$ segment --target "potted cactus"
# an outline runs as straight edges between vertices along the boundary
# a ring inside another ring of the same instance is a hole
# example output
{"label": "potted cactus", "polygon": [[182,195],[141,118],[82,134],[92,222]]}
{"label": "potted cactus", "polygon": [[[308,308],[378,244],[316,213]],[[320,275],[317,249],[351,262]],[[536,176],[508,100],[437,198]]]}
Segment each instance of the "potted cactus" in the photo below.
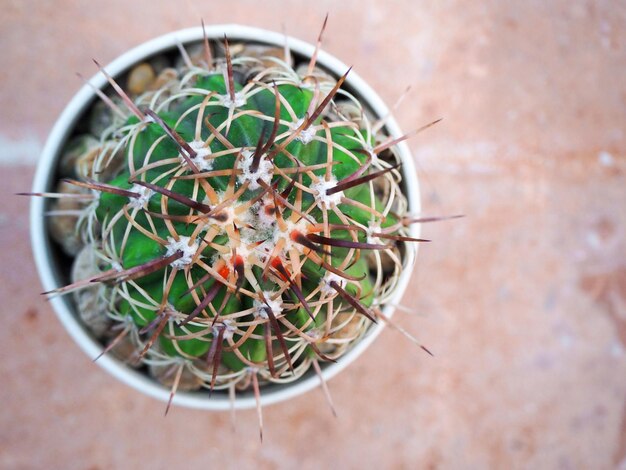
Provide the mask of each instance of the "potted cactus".
{"label": "potted cactus", "polygon": [[402,135],[382,102],[361,79],[340,62],[309,44],[257,29],[232,26],[189,29],[158,38],[122,56],[89,81],[64,112],[47,142],[34,184],[32,204],[33,247],[43,283],[64,325],[87,353],[118,378],[150,395],[182,405],[209,409],[244,408],[285,399],[322,383],[352,361],[380,332],[407,285],[417,248],[419,220],[409,217],[419,211],[418,189],[413,165]]}

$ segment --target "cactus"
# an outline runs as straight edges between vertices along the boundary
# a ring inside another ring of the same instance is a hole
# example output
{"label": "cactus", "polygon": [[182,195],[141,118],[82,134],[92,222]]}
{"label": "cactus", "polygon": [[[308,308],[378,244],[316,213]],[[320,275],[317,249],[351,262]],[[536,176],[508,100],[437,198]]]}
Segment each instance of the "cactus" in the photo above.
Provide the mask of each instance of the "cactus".
{"label": "cactus", "polygon": [[182,67],[166,70],[168,78],[156,88],[132,97],[107,75],[118,96],[102,96],[111,114],[99,139],[100,150],[87,172],[62,180],[79,191],[84,203],[77,225],[94,264],[88,276],[54,293],[93,291],[110,327],[105,353],[125,341],[134,345],[133,361],[148,365],[153,372],[172,385],[172,389],[204,387],[213,390],[255,389],[266,383],[286,383],[296,380],[312,368],[319,373],[319,362],[336,361],[382,317],[379,307],[393,290],[403,266],[404,243],[424,241],[407,236],[407,226],[417,220],[408,218],[395,146],[399,142],[384,135],[384,121],[373,121],[358,99],[342,88],[346,75],[334,79],[316,67],[315,54],[306,67],[293,68],[289,57],[237,46],[230,47],[225,38],[222,57],[215,57],[218,46],[207,41],[193,60],[185,53]]}

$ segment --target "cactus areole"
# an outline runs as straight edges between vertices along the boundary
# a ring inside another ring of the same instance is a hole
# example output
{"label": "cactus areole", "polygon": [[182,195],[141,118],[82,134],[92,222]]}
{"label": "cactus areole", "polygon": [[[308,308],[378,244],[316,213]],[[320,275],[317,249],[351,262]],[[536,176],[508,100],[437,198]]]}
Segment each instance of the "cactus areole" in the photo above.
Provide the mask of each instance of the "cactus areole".
{"label": "cactus areole", "polygon": [[[34,191],[54,197],[32,199],[33,244],[42,279],[61,320],[88,354],[119,378],[153,396],[182,405],[209,409],[242,408],[282,400],[318,385],[354,359],[380,331],[406,286],[420,238],[409,214],[419,211],[418,189],[412,162],[397,126],[378,97],[348,67],[313,46],[261,30],[231,26],[213,26],[180,31],[143,44],[100,71],[71,102],[50,136],[35,180]],[[105,101],[106,124],[95,138],[97,149],[85,170],[59,171],[63,154],[97,101]],[[68,281],[62,264],[68,260],[48,235],[51,217],[73,217],[85,275]],[[169,60],[143,90],[127,84],[133,65]],[[55,212],[52,202],[70,196],[54,193],[59,181],[72,188],[79,210]]]}

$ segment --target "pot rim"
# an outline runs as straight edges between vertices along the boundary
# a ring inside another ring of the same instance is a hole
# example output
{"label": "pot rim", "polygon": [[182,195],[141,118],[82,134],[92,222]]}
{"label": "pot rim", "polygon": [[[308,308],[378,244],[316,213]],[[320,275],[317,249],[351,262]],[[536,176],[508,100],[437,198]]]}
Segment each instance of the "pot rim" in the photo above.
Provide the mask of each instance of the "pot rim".
{"label": "pot rim", "polygon": [[[62,148],[79,118],[96,96],[91,86],[100,89],[107,85],[107,79],[99,72],[88,81],[70,101],[58,118],[49,135],[37,165],[32,192],[45,192],[50,188]],[[59,269],[51,260],[52,248],[44,218],[45,198],[32,198],[30,208],[31,243],[36,264],[44,290],[49,291],[62,286]],[[203,27],[193,27],[169,33],[140,44],[120,56],[104,68],[114,78],[145,58],[176,47],[177,43],[185,44],[203,40]],[[228,24],[207,26],[205,30],[209,39],[221,39],[225,34],[231,42],[251,41],[283,47],[286,41],[292,51],[309,58],[315,49],[313,45],[285,35],[253,27]],[[120,381],[150,396],[166,402],[170,399],[170,390],[141,372],[132,369],[110,355],[104,355],[95,362]],[[93,338],[73,313],[73,307],[67,299],[56,295],[50,302],[62,324],[82,350],[93,360],[103,351],[101,344]],[[232,405],[227,395],[192,392],[176,392],[172,404],[191,408],[213,410],[248,409],[257,406],[254,396],[237,396]],[[320,385],[320,378],[314,373],[292,383],[272,386],[261,393],[261,404],[265,406],[296,397]],[[419,184],[412,156],[405,141],[397,144],[403,178],[412,184],[404,184],[410,212],[417,214],[420,210]],[[365,351],[384,329],[384,322],[379,322],[337,362],[322,367],[322,376],[326,382],[344,369]],[[368,105],[377,117],[388,116],[389,110],[382,100],[358,74],[352,70],[344,83],[359,100]],[[418,249],[417,244],[407,244],[403,270],[398,279],[396,289],[381,310],[390,317],[396,309],[392,306],[400,301],[406,289],[413,270]],[[317,62],[337,76],[342,76],[349,67],[327,52],[319,50]],[[386,129],[392,137],[399,137],[403,134],[391,115],[386,122]],[[418,238],[420,233],[419,223],[410,226],[410,236]]]}

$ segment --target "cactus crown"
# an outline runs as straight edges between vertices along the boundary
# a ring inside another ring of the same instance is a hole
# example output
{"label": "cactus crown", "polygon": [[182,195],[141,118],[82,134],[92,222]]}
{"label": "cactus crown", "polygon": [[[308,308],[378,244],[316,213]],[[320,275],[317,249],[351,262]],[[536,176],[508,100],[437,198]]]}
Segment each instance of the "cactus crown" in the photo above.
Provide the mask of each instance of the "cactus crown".
{"label": "cactus crown", "polygon": [[407,203],[400,189],[399,162],[393,146],[398,142],[384,135],[384,122],[373,122],[356,98],[341,88],[347,74],[336,80],[316,67],[314,57],[305,69],[293,67],[288,57],[238,52],[225,41],[220,58],[218,45],[205,43],[201,53],[170,73],[169,79],[151,91],[131,97],[111,80],[120,97],[104,97],[115,117],[100,137],[100,149],[86,175],[66,181],[85,192],[92,201],[81,213],[79,228],[97,262],[98,272],[59,291],[68,292],[98,286],[98,297],[106,299],[106,320],[121,331],[106,349],[113,349],[123,338],[135,345],[134,359],[149,365],[172,368],[169,381],[176,390],[183,375],[193,377],[185,388],[242,389],[268,382],[287,383],[300,377],[312,367],[319,371],[318,361],[335,361],[383,315],[378,308],[385,301],[402,269],[404,241],[420,241],[406,236]]}

